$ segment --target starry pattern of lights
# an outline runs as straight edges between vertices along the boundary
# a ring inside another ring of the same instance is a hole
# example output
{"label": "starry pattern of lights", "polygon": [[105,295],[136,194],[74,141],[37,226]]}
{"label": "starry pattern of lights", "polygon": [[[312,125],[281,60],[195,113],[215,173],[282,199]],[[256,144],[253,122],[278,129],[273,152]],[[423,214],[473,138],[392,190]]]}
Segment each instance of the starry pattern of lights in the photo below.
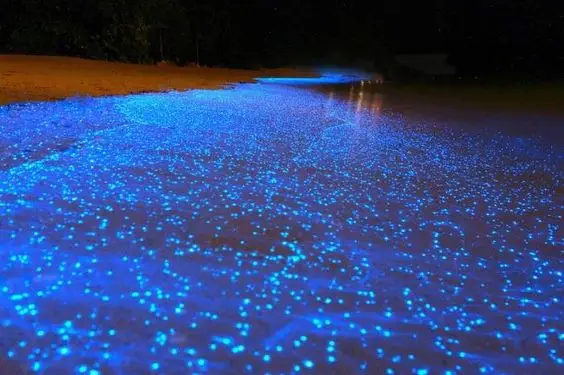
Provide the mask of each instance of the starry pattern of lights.
{"label": "starry pattern of lights", "polygon": [[80,99],[0,107],[0,363],[36,373],[121,374],[144,373],[383,373],[387,374],[542,373],[561,371],[563,358],[562,294],[563,248],[561,184],[563,153],[544,138],[511,136],[502,132],[470,134],[459,128],[411,121],[394,114],[378,115],[306,88],[260,83],[226,89],[94,99]]}

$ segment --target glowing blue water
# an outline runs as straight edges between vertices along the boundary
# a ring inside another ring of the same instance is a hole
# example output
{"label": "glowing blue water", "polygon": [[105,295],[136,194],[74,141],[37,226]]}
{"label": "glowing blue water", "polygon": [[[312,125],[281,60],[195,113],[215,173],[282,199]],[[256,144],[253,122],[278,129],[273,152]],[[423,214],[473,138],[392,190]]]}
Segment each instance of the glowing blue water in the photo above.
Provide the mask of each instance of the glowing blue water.
{"label": "glowing blue water", "polygon": [[470,135],[455,127],[439,127],[407,121],[400,116],[374,117],[373,113],[307,90],[259,83],[231,89],[42,103],[0,108],[0,356],[0,364],[14,373],[20,368],[37,372],[101,374],[216,372],[289,373],[294,372],[365,373],[555,373],[562,367],[562,195],[562,152],[538,137],[514,137],[496,132]]}
{"label": "glowing blue water", "polygon": [[324,70],[319,70],[319,77],[265,77],[255,79],[259,82],[265,83],[297,85],[314,85],[337,84],[352,83],[364,80],[370,80],[374,77],[371,74],[360,71],[350,70],[341,70],[328,69]]}

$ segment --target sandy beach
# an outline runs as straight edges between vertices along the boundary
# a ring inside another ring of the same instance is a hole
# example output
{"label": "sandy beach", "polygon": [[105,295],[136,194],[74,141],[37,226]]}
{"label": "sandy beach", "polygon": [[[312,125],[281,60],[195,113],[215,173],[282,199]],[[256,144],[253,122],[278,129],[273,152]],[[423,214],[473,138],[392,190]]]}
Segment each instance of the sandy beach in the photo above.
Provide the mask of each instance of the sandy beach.
{"label": "sandy beach", "polygon": [[81,59],[65,57],[11,55],[0,55],[0,105],[17,102],[53,100],[76,96],[98,96],[122,95],[145,92],[159,92],[175,90],[218,88],[232,83],[249,82],[258,77],[273,76],[313,76],[312,71],[287,68],[281,69],[250,70],[200,67],[179,67],[171,65],[143,65]]}

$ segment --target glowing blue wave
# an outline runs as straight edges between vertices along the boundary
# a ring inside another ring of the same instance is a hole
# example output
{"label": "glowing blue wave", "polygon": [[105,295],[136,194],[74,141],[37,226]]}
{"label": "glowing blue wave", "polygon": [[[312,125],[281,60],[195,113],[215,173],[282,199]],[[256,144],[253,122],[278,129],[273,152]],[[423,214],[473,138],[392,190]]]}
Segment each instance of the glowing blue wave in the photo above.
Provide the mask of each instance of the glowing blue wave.
{"label": "glowing blue wave", "polygon": [[363,80],[370,80],[374,77],[371,74],[360,71],[350,70],[331,70],[321,69],[318,77],[265,77],[255,79],[259,82],[266,83],[271,83],[291,85],[313,85],[336,84],[350,83],[359,82]]}

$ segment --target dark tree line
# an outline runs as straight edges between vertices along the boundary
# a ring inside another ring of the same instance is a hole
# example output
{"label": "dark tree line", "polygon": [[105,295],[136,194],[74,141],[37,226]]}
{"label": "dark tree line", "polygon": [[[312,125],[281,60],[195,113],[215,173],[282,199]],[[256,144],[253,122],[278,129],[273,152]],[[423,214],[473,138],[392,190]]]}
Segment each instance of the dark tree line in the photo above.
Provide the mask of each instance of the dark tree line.
{"label": "dark tree line", "polygon": [[145,63],[166,60],[180,64],[200,62],[209,65],[252,66],[256,64],[279,65],[310,55],[325,42],[319,39],[314,43],[307,40],[321,36],[320,32],[308,33],[315,29],[310,22],[315,22],[313,6],[300,1],[280,1],[180,0],[0,0],[0,52],[66,55],[90,58]]}
{"label": "dark tree line", "polygon": [[381,2],[376,1],[334,0],[315,1],[293,0],[0,0],[0,52],[67,55],[91,58],[146,63],[165,60],[180,64],[199,62],[206,65],[219,65],[248,67],[307,63],[373,61],[376,69],[393,65],[393,55],[400,53],[449,52],[451,62],[464,74],[500,74],[506,72],[529,72],[555,75],[564,60],[564,9],[559,2],[528,0],[490,0],[476,1],[454,0],[415,1],[401,0]]}
{"label": "dark tree line", "polygon": [[2,13],[0,36],[4,50],[25,53],[53,54],[144,63],[166,59],[181,63],[196,61],[197,49],[211,63],[228,62],[244,51],[244,44],[236,41],[238,28],[233,23],[241,9],[237,9],[224,0],[191,1],[171,0],[8,0],[7,11]]}

